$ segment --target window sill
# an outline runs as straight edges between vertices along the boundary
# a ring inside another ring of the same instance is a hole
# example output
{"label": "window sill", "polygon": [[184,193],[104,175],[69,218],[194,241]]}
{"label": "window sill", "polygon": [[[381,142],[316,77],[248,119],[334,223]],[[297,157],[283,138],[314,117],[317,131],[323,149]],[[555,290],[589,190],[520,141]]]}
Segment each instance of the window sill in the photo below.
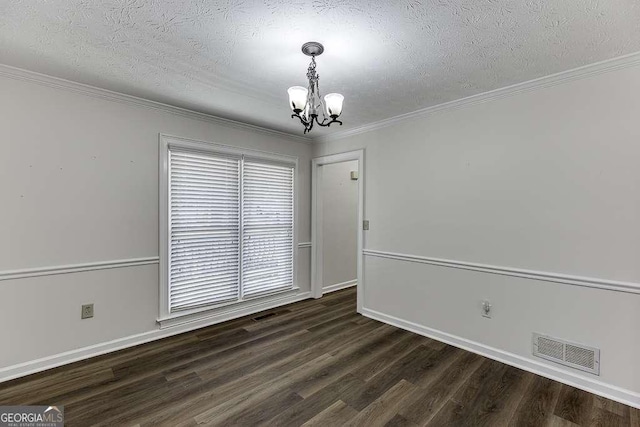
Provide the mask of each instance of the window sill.
{"label": "window sill", "polygon": [[160,329],[164,329],[177,326],[194,323],[201,323],[202,327],[230,320],[277,307],[310,298],[310,292],[300,292],[299,287],[287,290],[260,296],[238,302],[233,302],[213,307],[204,307],[199,309],[176,313],[157,319]]}

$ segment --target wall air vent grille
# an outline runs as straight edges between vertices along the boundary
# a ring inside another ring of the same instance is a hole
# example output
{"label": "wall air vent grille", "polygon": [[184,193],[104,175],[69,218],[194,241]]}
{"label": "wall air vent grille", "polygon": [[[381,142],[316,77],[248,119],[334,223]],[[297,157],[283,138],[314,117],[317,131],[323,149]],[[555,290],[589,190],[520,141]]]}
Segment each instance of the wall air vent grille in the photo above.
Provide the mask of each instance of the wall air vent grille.
{"label": "wall air vent grille", "polygon": [[538,339],[538,352],[545,355],[555,359],[563,360],[564,345],[560,342],[546,338],[540,337]]}
{"label": "wall air vent grille", "polygon": [[593,350],[583,348],[568,344],[565,344],[565,359],[566,361],[592,370],[595,365],[595,354]]}
{"label": "wall air vent grille", "polygon": [[533,347],[533,355],[548,360],[567,366],[594,374],[599,376],[600,366],[600,350],[598,349],[535,333],[534,332],[532,341]]}

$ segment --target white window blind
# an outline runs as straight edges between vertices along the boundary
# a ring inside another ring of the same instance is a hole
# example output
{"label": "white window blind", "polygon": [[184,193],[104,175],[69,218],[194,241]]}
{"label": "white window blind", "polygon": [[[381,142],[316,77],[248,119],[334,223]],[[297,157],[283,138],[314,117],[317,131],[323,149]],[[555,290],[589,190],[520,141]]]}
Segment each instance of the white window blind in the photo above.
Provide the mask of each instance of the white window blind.
{"label": "white window blind", "polygon": [[169,166],[169,217],[168,302],[169,313],[220,304],[231,303],[293,288],[294,256],[294,166],[238,156],[174,149],[170,149],[168,154]]}
{"label": "white window blind", "polygon": [[245,160],[243,170],[243,179],[242,227],[243,231],[242,266],[243,296],[248,297],[282,290],[293,287],[293,257],[294,195],[294,171],[292,167]]}
{"label": "white window blind", "polygon": [[240,159],[176,151],[170,151],[170,243],[169,302],[171,311],[234,300],[239,297],[239,270],[240,226],[239,220],[240,170]]}

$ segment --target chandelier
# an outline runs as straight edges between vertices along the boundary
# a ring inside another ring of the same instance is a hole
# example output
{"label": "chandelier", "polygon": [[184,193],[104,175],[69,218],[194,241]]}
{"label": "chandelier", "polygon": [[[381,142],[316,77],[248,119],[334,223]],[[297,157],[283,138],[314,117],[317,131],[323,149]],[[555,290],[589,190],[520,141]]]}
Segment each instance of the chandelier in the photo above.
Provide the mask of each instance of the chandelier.
{"label": "chandelier", "polygon": [[[337,120],[342,111],[344,96],[338,93],[330,93],[322,98],[319,88],[319,77],[316,72],[316,63],[315,58],[323,53],[324,49],[323,45],[317,42],[307,42],[302,47],[302,52],[306,55],[312,58],[307,71],[308,87],[296,86],[290,87],[288,90],[290,106],[293,111],[292,118],[298,118],[304,126],[304,133],[311,131],[315,123],[320,126],[327,127],[334,123],[342,125],[341,121]],[[322,115],[322,119],[318,119],[320,112]]]}

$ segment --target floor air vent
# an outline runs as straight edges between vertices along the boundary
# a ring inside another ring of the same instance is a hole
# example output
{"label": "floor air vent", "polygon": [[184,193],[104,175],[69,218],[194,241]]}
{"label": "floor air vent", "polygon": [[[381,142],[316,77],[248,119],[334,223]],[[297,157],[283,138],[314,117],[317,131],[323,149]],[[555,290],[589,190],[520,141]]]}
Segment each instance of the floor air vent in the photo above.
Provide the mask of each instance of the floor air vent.
{"label": "floor air vent", "polygon": [[548,360],[567,366],[594,374],[599,376],[600,366],[600,350],[595,348],[590,347],[535,333],[533,335],[533,355]]}
{"label": "floor air vent", "polygon": [[271,312],[271,313],[264,314],[253,318],[252,320],[257,321],[263,320],[277,315],[279,314],[275,312]]}

